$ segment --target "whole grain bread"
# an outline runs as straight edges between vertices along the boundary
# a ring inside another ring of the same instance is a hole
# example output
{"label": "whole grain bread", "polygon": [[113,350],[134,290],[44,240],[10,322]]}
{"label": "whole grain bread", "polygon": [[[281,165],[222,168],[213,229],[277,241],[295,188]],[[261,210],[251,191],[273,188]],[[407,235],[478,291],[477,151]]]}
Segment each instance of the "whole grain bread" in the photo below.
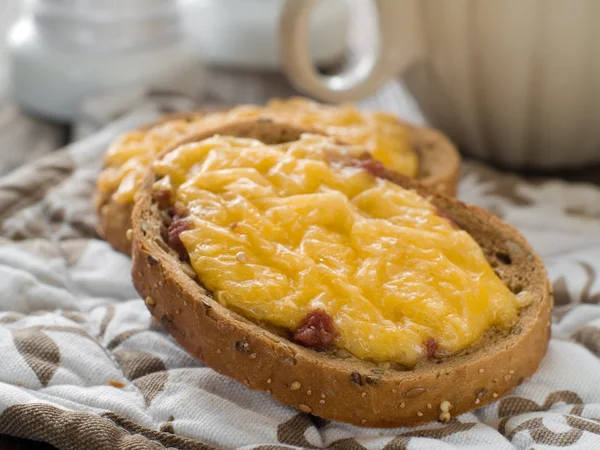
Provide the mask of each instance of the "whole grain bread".
{"label": "whole grain bread", "polygon": [[[356,358],[343,352],[318,352],[301,346],[222,306],[194,278],[194,273],[186,269],[161,238],[162,217],[159,208],[152,200],[151,191],[156,176],[149,170],[133,212],[133,282],[152,314],[187,351],[218,372],[237,380],[251,389],[267,392],[283,403],[324,418],[369,427],[391,427],[412,425],[449,418],[445,411],[455,415],[483,406],[507,394],[535,372],[546,350],[550,332],[551,291],[543,263],[523,237],[513,228],[482,209],[467,205],[405,176],[387,172],[386,178],[408,189],[414,189],[427,198],[477,241],[502,281],[515,293],[527,291],[533,302],[520,311],[518,323],[509,331],[490,330],[478,342],[459,353],[440,360],[428,361],[409,371],[395,365],[378,364]],[[246,124],[277,135],[280,124],[259,124]]]}
{"label": "whole grain bread", "polygon": [[[407,125],[413,145],[413,150],[418,153],[419,163],[419,172],[417,178],[425,185],[433,189],[455,197],[460,168],[460,156],[454,145],[441,133],[432,129]],[[133,207],[133,203],[119,203],[113,200],[111,192],[103,192],[97,191],[95,195],[95,204],[99,220],[97,227],[98,234],[107,241],[117,250],[126,254],[131,254],[131,247],[130,242],[126,237],[127,230],[131,228],[131,214]],[[208,137],[214,134],[227,134],[242,137],[247,133],[257,133],[245,126],[245,120],[209,129],[202,133],[194,134],[183,139],[185,141],[200,139]],[[153,124],[144,125],[141,129],[148,129],[172,120],[193,119],[198,117],[203,113],[197,112],[172,114],[164,117]],[[298,134],[293,133],[286,136],[281,136],[265,134],[265,138],[271,139],[270,143],[282,143],[281,139],[294,139],[303,132],[319,132],[317,130],[289,125],[289,129],[296,129]],[[259,135],[247,135],[260,139]]]}

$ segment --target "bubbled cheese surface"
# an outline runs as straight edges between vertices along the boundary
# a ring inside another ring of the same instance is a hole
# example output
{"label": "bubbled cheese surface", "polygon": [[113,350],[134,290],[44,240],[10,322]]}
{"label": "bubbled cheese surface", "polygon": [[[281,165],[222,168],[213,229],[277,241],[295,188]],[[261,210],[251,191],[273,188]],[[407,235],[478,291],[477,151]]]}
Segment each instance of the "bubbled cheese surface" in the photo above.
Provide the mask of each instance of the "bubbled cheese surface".
{"label": "bubbled cheese surface", "polygon": [[201,142],[182,146],[154,164],[155,172],[173,187],[176,200],[186,206],[193,226],[180,235],[200,282],[213,292],[218,301],[250,318],[262,320],[294,331],[310,311],[322,309],[332,316],[339,334],[334,343],[360,358],[378,361],[393,361],[412,366],[427,357],[426,342],[434,338],[440,350],[452,352],[462,349],[479,339],[489,326],[510,327],[517,321],[518,305],[515,297],[493,272],[477,243],[466,232],[456,228],[451,221],[439,215],[435,207],[414,191],[404,189],[357,167],[342,166],[332,154],[341,150],[325,137],[305,134],[300,141],[278,146],[266,146],[254,140],[217,136]]}
{"label": "bubbled cheese surface", "polygon": [[134,195],[141,183],[145,169],[153,159],[167,147],[173,145],[184,136],[243,119],[270,117],[301,126],[308,126],[336,137],[350,144],[362,145],[390,169],[411,176],[416,176],[418,168],[418,159],[416,153],[412,151],[409,139],[409,130],[393,115],[380,112],[358,111],[353,105],[327,106],[301,98],[293,98],[286,100],[273,100],[265,106],[242,105],[224,112],[196,116],[190,120],[180,119],[171,120],[147,130],[134,130],[123,135],[112,144],[105,155],[105,168],[99,177],[97,185],[100,192],[110,194],[117,203],[125,204],[133,201]]}

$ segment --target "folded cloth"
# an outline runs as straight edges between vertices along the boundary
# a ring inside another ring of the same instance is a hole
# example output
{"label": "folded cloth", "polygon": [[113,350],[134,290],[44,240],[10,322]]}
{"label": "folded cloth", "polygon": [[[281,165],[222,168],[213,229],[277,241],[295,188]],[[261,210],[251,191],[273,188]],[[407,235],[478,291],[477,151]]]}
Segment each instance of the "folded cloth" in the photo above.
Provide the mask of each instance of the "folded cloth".
{"label": "folded cloth", "polygon": [[556,308],[551,345],[538,373],[506,397],[476,412],[462,415],[445,424],[436,423],[415,428],[367,429],[322,420],[277,403],[264,393],[253,392],[207,368],[190,356],[154,323],[143,302],[137,295],[130,280],[130,260],[96,237],[91,197],[105,147],[119,132],[153,118],[157,112],[149,109],[124,119],[91,136],[0,179],[0,433],[44,441],[63,449],[108,449],[179,448],[187,449],[238,448],[242,449],[324,448],[347,449],[443,449],[456,448],[519,449],[564,447],[584,449],[600,448],[600,188],[551,180],[532,183],[512,175],[505,175],[475,163],[466,163],[460,188],[462,199],[486,207],[520,229],[546,261],[556,295]]}

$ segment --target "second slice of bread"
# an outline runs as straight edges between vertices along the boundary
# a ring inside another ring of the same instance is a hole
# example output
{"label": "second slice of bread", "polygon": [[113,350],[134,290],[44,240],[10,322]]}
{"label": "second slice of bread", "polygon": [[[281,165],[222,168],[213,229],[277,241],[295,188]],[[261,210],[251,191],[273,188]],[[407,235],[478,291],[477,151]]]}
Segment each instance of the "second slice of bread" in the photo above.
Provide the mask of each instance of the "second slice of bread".
{"label": "second slice of bread", "polygon": [[[417,153],[419,161],[419,172],[417,176],[420,182],[434,190],[455,196],[460,169],[460,156],[453,144],[442,133],[429,128],[406,125],[409,129],[413,150]],[[117,250],[126,254],[131,254],[131,246],[129,241],[126,237],[126,232],[131,226],[131,214],[133,207],[133,203],[121,204],[112,199],[113,192],[104,192],[96,191],[95,200],[99,221],[97,228],[99,235],[105,239]],[[264,142],[275,144],[282,143],[287,139],[295,140],[303,132],[316,132],[312,129],[299,127],[294,125],[288,125],[288,134],[271,134],[253,135],[248,133],[257,133],[256,126],[248,128],[245,121],[240,121],[211,128],[183,139],[179,144],[186,141],[209,137],[217,133],[225,135],[254,137],[260,140],[264,138],[269,140]],[[174,119],[192,120],[202,114],[194,111],[164,117],[155,123],[141,128],[148,129]],[[266,126],[272,119],[262,119]]]}

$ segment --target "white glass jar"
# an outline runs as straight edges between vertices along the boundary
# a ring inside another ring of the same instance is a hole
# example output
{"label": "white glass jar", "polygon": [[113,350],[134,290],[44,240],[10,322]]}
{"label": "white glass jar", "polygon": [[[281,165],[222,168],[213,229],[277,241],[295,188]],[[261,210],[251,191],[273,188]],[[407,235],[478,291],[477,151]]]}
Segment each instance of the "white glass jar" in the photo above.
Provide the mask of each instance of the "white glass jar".
{"label": "white glass jar", "polygon": [[52,119],[66,121],[74,118],[84,100],[92,96],[119,89],[142,88],[180,91],[185,88],[190,95],[201,89],[201,69],[196,51],[182,36],[177,0],[28,0],[21,17],[11,29],[8,36],[10,68],[9,80],[14,100],[25,109]]}

